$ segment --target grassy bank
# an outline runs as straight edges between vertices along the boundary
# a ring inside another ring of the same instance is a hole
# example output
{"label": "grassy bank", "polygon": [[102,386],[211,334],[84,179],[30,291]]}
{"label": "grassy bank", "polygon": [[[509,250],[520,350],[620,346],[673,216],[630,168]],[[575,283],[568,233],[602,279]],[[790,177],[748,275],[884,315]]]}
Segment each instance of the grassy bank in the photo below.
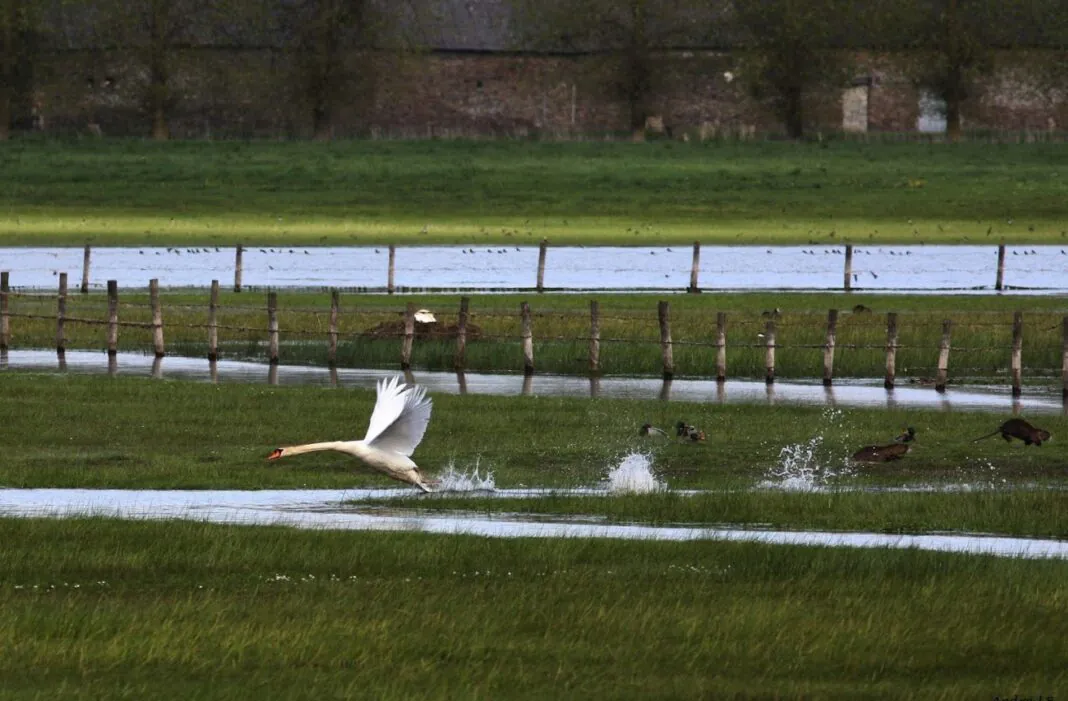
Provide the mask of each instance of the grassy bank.
{"label": "grassy bank", "polygon": [[402,534],[311,532],[184,523],[120,523],[103,520],[0,520],[0,603],[6,622],[0,629],[0,695],[13,700],[43,698],[231,699],[260,694],[275,698],[475,699],[574,698],[989,698],[1034,692],[1055,695],[1067,685],[1059,621],[1067,598],[1067,564],[901,551],[855,551],[737,544],[506,540]]}
{"label": "grassy bank", "polygon": [[556,244],[707,243],[805,243],[810,241],[1062,243],[1068,233],[1068,146],[1061,144],[1004,145],[721,143],[342,142],[329,144],[246,142],[160,144],[111,140],[88,142],[14,142],[0,151],[0,242],[7,245],[52,244],[298,244],[532,242],[547,236]]}
{"label": "grassy bank", "polygon": [[[618,519],[654,522],[755,523],[786,527],[855,528],[887,531],[953,529],[1064,536],[1068,531],[1068,492],[1032,488],[1037,484],[1063,488],[1068,477],[1058,438],[1068,435],[1068,416],[1032,417],[1056,437],[1042,448],[1006,444],[997,438],[973,445],[970,439],[992,431],[1005,417],[982,413],[825,409],[758,405],[712,406],[677,402],[436,395],[433,420],[414,458],[432,476],[450,469],[492,471],[498,486],[586,486],[601,483],[629,452],[648,453],[657,476],[673,489],[704,488],[743,490],[783,476],[783,448],[809,446],[812,458],[795,462],[794,470],[809,470],[832,486],[965,485],[978,489],[1025,486],[1018,490],[969,493],[818,495],[761,491],[690,500],[667,495],[599,504],[562,498],[535,505],[509,504],[490,507],[476,501],[429,500],[421,505],[431,508],[589,510]],[[334,488],[396,485],[339,454],[319,453],[270,464],[264,459],[276,445],[362,438],[373,403],[373,393],[361,390],[184,383],[141,379],[0,373],[0,421],[5,427],[4,461],[0,462],[0,485],[11,487],[230,488]],[[889,441],[905,423],[918,429],[919,443],[906,459],[886,465],[848,466],[846,458],[862,445]],[[709,431],[707,443],[690,444],[640,438],[636,429],[645,421],[668,427],[681,418]]]}
{"label": "grassy bank", "polygon": [[[898,312],[897,373],[903,383],[927,381],[935,376],[944,319],[953,321],[950,381],[1008,382],[1014,311],[1024,310],[1023,374],[1028,380],[1056,382],[1061,373],[1065,299],[1051,296],[1021,297],[929,296],[858,294],[711,294],[670,296],[675,373],[681,377],[716,377],[716,313],[727,312],[727,373],[731,378],[764,378],[766,311],[778,307],[776,372],[782,378],[822,377],[828,308],[839,309],[835,377],[880,378],[885,373],[886,312]],[[466,369],[485,372],[521,372],[523,367],[519,305],[528,300],[532,309],[536,370],[550,373],[585,374],[589,371],[589,297],[573,295],[475,295],[470,304],[472,331],[466,350]],[[349,367],[398,368],[406,302],[435,311],[441,327],[456,325],[460,298],[455,295],[419,295],[410,297],[346,294],[340,299],[338,364]],[[600,305],[601,371],[607,375],[662,375],[657,296],[606,294],[595,296]],[[282,363],[326,365],[330,302],[327,293],[279,292],[280,359]],[[223,358],[263,360],[266,354],[267,322],[264,294],[223,292],[218,316],[220,352]],[[207,291],[173,291],[163,295],[163,316],[168,353],[204,357],[207,353]],[[14,296],[10,301],[12,348],[49,348],[55,346],[55,298],[46,296]],[[95,291],[87,295],[70,294],[66,305],[70,319],[65,328],[68,349],[103,350],[106,343],[107,299],[105,294]],[[120,350],[151,351],[151,310],[143,290],[120,294],[120,320],[143,325],[119,331]],[[416,338],[411,363],[418,369],[453,370],[457,344],[450,338]]]}

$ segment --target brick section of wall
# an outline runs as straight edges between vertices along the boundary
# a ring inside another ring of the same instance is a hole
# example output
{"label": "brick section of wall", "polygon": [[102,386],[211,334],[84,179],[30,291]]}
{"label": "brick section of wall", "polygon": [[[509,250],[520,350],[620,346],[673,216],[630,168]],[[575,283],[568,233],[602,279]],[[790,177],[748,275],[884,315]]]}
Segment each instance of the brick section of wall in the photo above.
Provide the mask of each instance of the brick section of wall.
{"label": "brick section of wall", "polygon": [[[626,135],[631,118],[614,56],[544,57],[491,54],[352,54],[346,57],[347,78],[332,114],[336,137],[371,135],[398,137]],[[285,53],[267,50],[185,51],[175,56],[171,129],[176,138],[255,137],[311,137],[311,110],[298,68]],[[86,133],[94,123],[105,135],[147,135],[151,129],[144,99],[148,72],[131,54],[95,52],[48,55],[35,72],[34,98],[47,130]],[[759,132],[781,132],[779,121],[768,105],[751,98],[732,55],[701,51],[657,54],[647,104],[649,114],[660,116],[675,135],[694,133],[705,136]],[[1026,60],[993,76],[964,107],[965,128],[1038,129],[1068,128],[1068,97],[1064,88],[1034,80],[1038,67],[1050,65],[1038,60],[1029,67]],[[869,131],[912,131],[916,128],[918,91],[899,64],[884,56],[862,56],[856,75],[870,75]],[[824,90],[807,96],[805,111],[810,131],[838,131],[842,124],[842,91]]]}

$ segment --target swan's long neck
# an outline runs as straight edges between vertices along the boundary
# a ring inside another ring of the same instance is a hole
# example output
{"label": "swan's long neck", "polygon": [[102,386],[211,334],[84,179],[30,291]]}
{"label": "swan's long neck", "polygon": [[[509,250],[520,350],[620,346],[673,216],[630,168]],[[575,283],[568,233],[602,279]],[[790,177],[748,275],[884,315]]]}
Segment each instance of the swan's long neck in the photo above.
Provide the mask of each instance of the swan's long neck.
{"label": "swan's long neck", "polygon": [[336,441],[327,442],[313,443],[288,447],[284,448],[284,453],[286,457],[312,452],[317,452],[331,450],[337,450],[343,452],[351,452],[345,450],[346,442]]}

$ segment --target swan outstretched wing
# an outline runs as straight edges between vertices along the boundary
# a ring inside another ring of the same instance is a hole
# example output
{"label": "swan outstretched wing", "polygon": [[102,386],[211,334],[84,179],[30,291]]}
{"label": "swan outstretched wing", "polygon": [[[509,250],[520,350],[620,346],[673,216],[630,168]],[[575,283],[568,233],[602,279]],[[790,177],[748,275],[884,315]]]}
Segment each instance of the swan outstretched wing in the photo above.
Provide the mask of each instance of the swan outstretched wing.
{"label": "swan outstretched wing", "polygon": [[410,456],[422,439],[430,418],[432,402],[426,395],[426,389],[418,386],[406,387],[399,375],[387,380],[380,380],[377,387],[377,399],[364,441],[380,449],[394,451],[403,455]]}

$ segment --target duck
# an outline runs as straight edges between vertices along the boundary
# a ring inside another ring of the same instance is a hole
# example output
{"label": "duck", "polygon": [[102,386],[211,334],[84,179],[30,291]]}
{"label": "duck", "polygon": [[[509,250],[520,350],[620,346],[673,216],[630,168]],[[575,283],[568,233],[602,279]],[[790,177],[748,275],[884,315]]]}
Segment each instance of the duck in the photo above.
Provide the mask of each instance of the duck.
{"label": "duck", "polygon": [[916,432],[914,427],[908,426],[904,432],[894,438],[894,443],[910,443],[915,441]]}
{"label": "duck", "polygon": [[656,427],[649,423],[644,423],[639,430],[639,436],[649,436],[656,435],[666,437],[668,436],[667,432],[661,429]]}
{"label": "duck", "polygon": [[676,425],[676,435],[681,438],[688,439],[693,442],[704,441],[706,438],[706,434],[693,426],[685,423],[686,422],[679,420]]}
{"label": "duck", "polygon": [[902,458],[911,450],[911,446],[906,443],[893,443],[888,445],[874,445],[866,446],[855,452],[852,456],[852,460],[856,462],[878,463],[894,461]]}

